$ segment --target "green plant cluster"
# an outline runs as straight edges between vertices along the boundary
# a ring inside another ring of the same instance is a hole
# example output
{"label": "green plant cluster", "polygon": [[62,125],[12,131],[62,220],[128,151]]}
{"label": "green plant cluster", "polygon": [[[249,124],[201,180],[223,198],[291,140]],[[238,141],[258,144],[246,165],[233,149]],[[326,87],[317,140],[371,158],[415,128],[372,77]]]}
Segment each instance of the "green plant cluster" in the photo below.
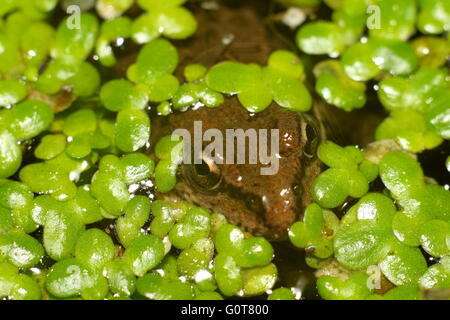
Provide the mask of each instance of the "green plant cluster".
{"label": "green plant cluster", "polygon": [[[448,257],[450,252],[449,211],[450,191],[426,178],[414,155],[405,152],[419,153],[438,146],[449,137],[450,88],[447,61],[450,54],[450,2],[443,0],[422,1],[406,0],[325,0],[326,4],[333,10],[331,21],[311,21],[301,26],[296,34],[297,46],[308,55],[325,55],[332,59],[320,61],[314,68],[316,91],[325,102],[347,111],[362,108],[367,104],[367,85],[374,82],[379,102],[390,115],[376,129],[375,139],[382,142],[394,139],[404,152],[386,149],[375,156],[351,146],[341,147],[328,141],[319,146],[318,157],[328,168],[314,181],[312,193],[315,203],[306,208],[303,220],[292,225],[289,234],[292,244],[307,251],[306,264],[319,269],[317,286],[321,296],[326,299],[420,299],[422,291],[450,287]],[[317,4],[301,1],[279,1],[288,6],[308,7]],[[386,278],[394,288],[387,291],[372,284]],[[330,209],[337,208],[341,210],[343,205],[347,206],[343,217],[339,220]],[[384,190],[371,191],[371,184],[378,178],[383,184]],[[335,262],[340,266],[333,272],[328,271]],[[348,198],[357,201],[348,206]],[[377,276],[371,274],[375,269]]]}
{"label": "green plant cluster", "polygon": [[[233,296],[250,297],[267,293],[270,300],[290,300],[299,298],[291,288],[277,288],[278,273],[272,245],[264,238],[251,236],[219,215],[189,203],[158,200],[138,193],[151,187],[164,194],[174,189],[183,149],[181,141],[165,137],[158,141],[150,141],[152,127],[148,109],[153,106],[161,117],[193,107],[218,107],[233,94],[250,113],[260,112],[274,102],[290,111],[305,112],[312,108],[312,96],[305,85],[306,67],[297,54],[282,49],[273,52],[264,66],[224,60],[209,69],[199,64],[185,65],[182,80],[173,75],[180,62],[174,42],[194,35],[198,25],[184,0],[98,0],[95,7],[66,17],[56,25],[50,22],[61,4],[58,0],[3,0],[0,5],[0,299],[220,299]],[[333,12],[332,21],[312,21],[299,28],[296,38],[299,49],[310,55],[329,55],[313,68],[316,93],[326,102],[348,111],[366,106],[367,81],[376,80],[379,101],[390,114],[375,132],[378,140],[394,139],[403,149],[372,156],[355,146],[342,147],[328,141],[319,146],[318,157],[328,168],[317,177],[311,190],[314,203],[306,208],[303,219],[293,224],[288,232],[292,244],[307,251],[306,264],[321,271],[336,263],[343,272],[318,276],[317,288],[324,299],[418,299],[421,291],[450,287],[450,191],[428,180],[413,154],[436,147],[450,137],[449,111],[450,91],[448,68],[444,67],[450,51],[450,9],[448,0],[326,0]],[[128,40],[140,46],[136,57],[121,78],[109,78],[108,71],[119,65],[115,50]],[[317,7],[321,0],[279,0],[285,6]],[[373,271],[396,287],[386,292],[378,292]],[[375,4],[380,11],[379,27],[372,27],[377,20],[367,12]],[[134,20],[126,14],[135,7],[141,13]],[[344,205],[349,205],[341,219],[334,212]],[[375,180],[382,181],[383,190],[372,191]],[[155,155],[149,156],[147,150],[155,144]],[[400,6],[405,13],[401,17],[396,11]],[[417,29],[421,34],[410,42]],[[450,156],[445,164],[450,171]]]}
{"label": "green plant cluster", "polygon": [[[318,278],[318,291],[324,299],[419,299],[421,290],[429,290],[450,287],[450,269],[448,264],[450,253],[450,209],[448,205],[450,198],[450,192],[441,186],[426,182],[421,166],[411,155],[398,151],[391,151],[382,155],[378,164],[364,159],[359,168],[347,169],[350,164],[355,166],[354,147],[342,148],[327,141],[319,150],[319,158],[331,168],[318,175],[313,188],[313,195],[317,203],[312,204],[306,209],[303,221],[296,222],[291,226],[289,234],[292,243],[299,248],[305,248],[307,253],[306,263],[313,268],[321,269],[336,262],[347,271],[328,274]],[[379,176],[385,187],[381,192],[368,192],[367,179],[362,190],[356,180],[360,174],[362,181],[365,174],[369,181]],[[349,195],[359,200],[348,208],[344,216],[340,219],[332,212],[323,208],[332,208],[342,205]],[[376,293],[376,283],[380,283],[383,276],[396,287],[381,295]],[[435,261],[431,265],[420,249]],[[340,173],[336,170],[354,170]],[[371,275],[372,270],[377,270],[376,275]],[[363,159],[362,152],[357,158]]]}
{"label": "green plant cluster", "polygon": [[[68,16],[55,28],[46,21],[59,2],[35,0],[31,7],[27,1],[3,1],[0,7],[2,18],[0,40],[2,49],[0,55],[0,297],[11,299],[220,299],[224,296],[259,296],[273,287],[277,278],[277,268],[272,264],[273,248],[264,238],[254,238],[226,222],[225,218],[188,203],[172,203],[134,194],[135,190],[155,185],[159,192],[169,192],[176,182],[176,170],[180,160],[179,141],[172,142],[168,136],[156,144],[155,160],[144,152],[150,142],[151,123],[146,109],[152,103],[163,115],[201,102],[208,107],[218,107],[224,100],[223,95],[207,86],[204,80],[207,70],[202,65],[188,65],[185,69],[186,84],[181,84],[172,74],[178,65],[178,50],[166,39],[183,39],[191,35],[197,26],[192,14],[181,5],[186,1],[136,1],[145,12],[135,20],[123,15],[135,1],[97,0],[96,9],[98,16],[85,12],[77,16]],[[103,67],[115,67],[114,45],[129,38],[143,45],[136,60],[127,70],[127,79],[113,79],[103,82],[100,69],[90,58],[93,53]],[[226,243],[227,231],[231,226],[233,234],[242,235],[241,243]],[[23,163],[32,143],[33,162]],[[112,221],[111,230],[97,227],[108,220]],[[229,272],[222,263],[234,267]]]}
{"label": "green plant cluster", "polygon": [[[448,70],[445,64],[450,51],[450,38],[444,36],[450,29],[450,4],[445,0],[352,0],[332,1],[325,1],[333,10],[332,21],[312,21],[300,27],[296,36],[298,47],[304,52],[311,55],[327,55],[335,59],[319,63],[315,68],[316,91],[326,102],[347,111],[364,107],[366,103],[367,81],[372,80],[378,83],[375,87],[380,102],[390,113],[389,117],[377,128],[376,140],[395,139],[406,151],[417,152],[435,148],[445,139],[449,139],[449,110],[447,101],[450,93]],[[288,4],[301,6],[308,5],[308,1],[292,1]],[[419,32],[415,39],[408,41]]]}

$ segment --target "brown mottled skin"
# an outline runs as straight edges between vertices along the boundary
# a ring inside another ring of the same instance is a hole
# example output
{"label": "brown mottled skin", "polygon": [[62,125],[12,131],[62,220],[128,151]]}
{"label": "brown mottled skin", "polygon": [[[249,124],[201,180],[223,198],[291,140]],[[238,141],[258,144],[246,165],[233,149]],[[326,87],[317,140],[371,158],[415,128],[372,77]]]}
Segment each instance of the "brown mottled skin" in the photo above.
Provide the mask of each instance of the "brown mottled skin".
{"label": "brown mottled skin", "polygon": [[[263,177],[260,173],[261,164],[239,164],[210,165],[211,175],[221,181],[217,188],[209,190],[196,181],[192,165],[181,165],[175,189],[167,194],[157,194],[158,198],[186,200],[208,209],[225,215],[231,222],[240,226],[245,230],[255,235],[261,235],[273,240],[285,239],[287,235],[287,228],[299,218],[305,206],[311,202],[310,189],[312,182],[319,172],[320,166],[318,159],[305,157],[304,148],[309,143],[305,132],[307,123],[302,115],[282,108],[274,103],[264,111],[252,116],[243,108],[235,97],[227,97],[223,105],[215,109],[202,108],[175,113],[167,117],[152,118],[153,124],[151,141],[156,141],[163,136],[171,134],[174,129],[183,128],[188,129],[192,134],[194,121],[202,120],[203,132],[210,128],[216,128],[222,131],[225,137],[225,129],[279,129],[280,160],[278,174]],[[202,27],[192,39],[184,41],[179,47],[181,66],[177,73],[181,77],[182,69],[187,64],[197,62],[210,66],[220,61],[235,60],[240,62],[266,64],[269,54],[276,48],[285,47],[270,34],[263,22],[262,13],[255,10],[255,6],[241,6],[238,10],[221,5],[218,11],[196,10],[196,17]],[[222,38],[233,34],[234,40],[228,45],[223,45]],[[251,25],[251,33],[245,30]]]}
{"label": "brown mottled skin", "polygon": [[[319,161],[315,158],[310,159],[303,153],[303,147],[308,143],[305,132],[307,124],[299,114],[285,110],[274,104],[262,112],[252,116],[240,105],[236,98],[228,98],[221,107],[213,109],[202,108],[174,114],[162,121],[158,121],[153,128],[153,132],[166,132],[170,134],[169,129],[184,128],[193,133],[193,120],[201,120],[203,124],[203,131],[212,128],[220,129],[225,138],[225,130],[230,128],[255,129],[279,129],[279,141],[280,155],[279,170],[277,174],[264,176],[260,174],[261,164],[209,164],[211,178],[221,182],[211,191],[201,184],[202,179],[196,179],[197,174],[191,165],[182,165],[175,190],[167,195],[163,194],[159,195],[168,198],[179,198],[187,200],[215,212],[223,213],[232,223],[239,225],[249,232],[255,235],[263,235],[271,239],[280,239],[286,237],[286,230],[299,216],[305,206],[311,202],[310,187],[313,180],[319,172]],[[210,142],[204,142],[205,146]]]}

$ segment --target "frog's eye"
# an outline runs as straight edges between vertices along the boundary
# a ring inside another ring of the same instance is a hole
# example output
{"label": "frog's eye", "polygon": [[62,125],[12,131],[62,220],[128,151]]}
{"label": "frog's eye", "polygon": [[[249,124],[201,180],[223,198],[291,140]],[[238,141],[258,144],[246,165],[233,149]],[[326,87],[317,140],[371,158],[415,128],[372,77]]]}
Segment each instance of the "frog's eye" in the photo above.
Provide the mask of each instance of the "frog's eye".
{"label": "frog's eye", "polygon": [[311,158],[315,157],[320,141],[320,134],[318,125],[316,121],[310,117],[305,117],[306,123],[303,129],[303,133],[306,138],[306,142],[303,149],[303,152],[306,157]]}
{"label": "frog's eye", "polygon": [[212,191],[217,189],[220,185],[222,180],[222,176],[220,170],[213,160],[203,157],[201,164],[191,164],[185,166],[185,175],[191,184],[198,189],[206,191]]}

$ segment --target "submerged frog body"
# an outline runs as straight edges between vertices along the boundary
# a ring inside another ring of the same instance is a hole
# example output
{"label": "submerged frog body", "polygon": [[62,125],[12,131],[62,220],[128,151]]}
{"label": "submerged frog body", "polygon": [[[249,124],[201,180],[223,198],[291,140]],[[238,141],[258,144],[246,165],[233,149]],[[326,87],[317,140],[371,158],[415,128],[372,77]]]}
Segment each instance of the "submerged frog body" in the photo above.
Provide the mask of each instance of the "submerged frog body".
{"label": "submerged frog body", "polygon": [[[320,162],[314,155],[322,131],[312,117],[283,109],[274,103],[260,113],[252,114],[242,107],[236,97],[226,97],[224,104],[217,108],[192,108],[184,112],[177,112],[166,117],[153,117],[152,142],[179,129],[186,129],[194,136],[194,121],[202,121],[203,132],[211,128],[220,130],[225,138],[227,129],[256,129],[279,130],[278,172],[273,175],[261,175],[261,168],[266,166],[260,163],[251,164],[247,161],[243,164],[218,164],[205,159],[202,164],[182,164],[179,169],[176,186],[172,192],[156,195],[160,198],[186,200],[217,213],[225,215],[231,223],[238,225],[254,235],[261,235],[273,240],[286,238],[287,228],[298,219],[306,205],[312,201],[310,193],[311,185],[320,170]],[[202,29],[191,39],[183,43],[179,48],[182,68],[189,63],[199,62],[209,67],[220,61],[231,60],[247,63],[256,63],[265,64],[271,51],[285,47],[277,38],[272,36],[265,25],[261,5],[244,5],[237,8],[229,7],[220,2],[218,10],[197,10],[197,18]],[[246,143],[246,154],[248,155],[248,143]],[[204,147],[211,142],[202,142]]]}

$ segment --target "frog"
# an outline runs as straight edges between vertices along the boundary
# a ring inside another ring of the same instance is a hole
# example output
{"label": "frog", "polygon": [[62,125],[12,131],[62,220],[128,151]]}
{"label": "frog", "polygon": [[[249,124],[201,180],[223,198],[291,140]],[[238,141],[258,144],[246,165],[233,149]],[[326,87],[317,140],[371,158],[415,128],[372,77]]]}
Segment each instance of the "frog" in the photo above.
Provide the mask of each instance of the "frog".
{"label": "frog", "polygon": [[[310,190],[315,177],[320,173],[320,162],[315,153],[320,138],[320,126],[309,116],[283,109],[274,103],[260,113],[251,114],[241,106],[236,97],[226,98],[220,107],[212,109],[200,108],[196,110],[190,109],[184,112],[173,114],[153,126],[154,137],[171,132],[176,129],[183,128],[194,133],[194,121],[201,121],[204,132],[211,128],[220,130],[225,137],[225,131],[230,128],[253,129],[278,130],[279,166],[277,173],[266,175],[261,174],[261,168],[267,166],[259,161],[255,164],[249,163],[248,159],[243,163],[219,163],[204,155],[200,163],[182,163],[178,169],[177,184],[171,192],[156,195],[168,201],[185,200],[216,213],[222,214],[232,223],[239,226],[244,230],[256,236],[263,236],[272,240],[280,240],[286,238],[288,227],[299,218],[300,214],[312,200]],[[246,146],[246,155],[250,146],[248,142]],[[226,150],[222,156],[226,159]],[[204,141],[203,148],[208,143]]]}
{"label": "frog", "polygon": [[[312,202],[310,189],[315,177],[320,173],[321,165],[315,153],[320,141],[324,139],[324,131],[314,114],[299,113],[282,108],[274,102],[263,111],[253,114],[243,108],[235,96],[227,96],[222,105],[215,108],[193,107],[164,116],[152,117],[152,133],[150,141],[154,142],[180,128],[187,129],[190,133],[194,133],[194,122],[201,121],[204,132],[209,129],[217,129],[225,135],[227,129],[240,128],[244,130],[255,129],[278,130],[278,153],[279,167],[277,173],[270,175],[261,175],[261,168],[266,166],[259,162],[255,164],[246,163],[242,164],[225,163],[220,164],[205,158],[199,164],[182,163],[178,169],[176,186],[170,193],[156,193],[156,198],[172,201],[187,201],[216,213],[224,215],[229,222],[239,226],[245,231],[255,236],[262,236],[274,241],[286,239],[288,227],[299,218],[307,205]],[[229,5],[229,1],[216,1],[214,9],[194,8],[199,25],[203,26],[192,39],[184,41],[178,47],[181,63],[177,72],[181,80],[183,67],[192,63],[201,63],[209,67],[221,61],[230,60],[246,63],[256,63],[265,64],[272,50],[287,47],[280,39],[272,35],[263,18],[264,6],[247,2],[237,5]],[[251,27],[253,33],[241,32],[246,25]]]}

